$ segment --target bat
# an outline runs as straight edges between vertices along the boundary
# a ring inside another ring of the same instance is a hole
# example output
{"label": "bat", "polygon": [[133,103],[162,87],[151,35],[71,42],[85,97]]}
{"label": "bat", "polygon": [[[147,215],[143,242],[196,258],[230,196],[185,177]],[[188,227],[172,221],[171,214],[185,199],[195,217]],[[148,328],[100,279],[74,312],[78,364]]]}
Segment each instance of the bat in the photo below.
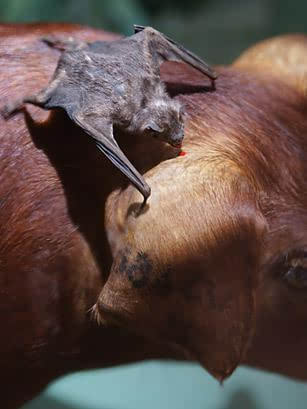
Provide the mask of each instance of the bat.
{"label": "bat", "polygon": [[153,28],[134,25],[135,34],[131,36],[111,42],[101,41],[87,43],[70,38],[48,37],[42,40],[51,46],[62,50],[54,75],[48,86],[36,95],[27,97],[3,108],[2,113],[6,118],[22,108],[24,103],[29,103],[48,110],[57,108],[65,110],[70,119],[93,138],[97,147],[130,181],[143,195],[145,203],[151,192],[149,186],[121,150],[113,135],[113,129],[117,128],[129,134],[136,134],[155,137],[177,147],[181,145],[184,135],[183,106],[167,94],[164,83],[160,80],[160,66],[165,61],[178,61],[187,63],[211,79],[213,87],[217,75],[207,64],[194,54]]}

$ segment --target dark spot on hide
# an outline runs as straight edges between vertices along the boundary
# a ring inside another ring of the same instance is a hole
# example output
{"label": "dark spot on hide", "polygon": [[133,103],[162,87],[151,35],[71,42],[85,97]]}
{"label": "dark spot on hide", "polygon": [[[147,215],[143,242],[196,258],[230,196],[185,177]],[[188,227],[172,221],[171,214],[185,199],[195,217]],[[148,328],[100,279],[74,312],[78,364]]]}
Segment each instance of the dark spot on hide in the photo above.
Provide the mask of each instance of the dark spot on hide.
{"label": "dark spot on hide", "polygon": [[135,263],[131,264],[126,271],[129,280],[135,288],[143,288],[148,285],[150,279],[149,274],[152,272],[153,268],[152,264],[147,254],[140,251],[137,255]]}
{"label": "dark spot on hide", "polygon": [[151,289],[156,295],[163,296],[169,295],[172,289],[170,277],[171,268],[168,265],[163,271],[155,272],[154,269],[154,264],[147,253],[143,252],[138,252],[135,258],[131,256],[131,251],[127,248],[119,252],[118,261],[118,267],[116,271],[127,276],[128,280],[132,283],[133,287],[138,289],[145,288]]}
{"label": "dark spot on hide", "polygon": [[119,260],[118,265],[117,271],[122,274],[125,274],[129,280],[135,288],[143,288],[149,284],[150,278],[150,274],[153,270],[152,262],[150,260],[147,254],[143,252],[138,252],[135,258],[131,257],[131,253],[129,249],[125,248],[124,250],[119,253],[118,260]]}

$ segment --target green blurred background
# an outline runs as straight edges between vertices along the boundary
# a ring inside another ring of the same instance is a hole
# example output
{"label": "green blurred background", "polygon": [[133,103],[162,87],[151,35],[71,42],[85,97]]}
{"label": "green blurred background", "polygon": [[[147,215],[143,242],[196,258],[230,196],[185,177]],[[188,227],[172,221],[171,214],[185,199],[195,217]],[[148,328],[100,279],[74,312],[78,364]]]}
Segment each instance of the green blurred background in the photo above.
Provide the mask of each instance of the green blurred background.
{"label": "green blurred background", "polygon": [[131,35],[133,23],[150,25],[172,36],[213,63],[228,63],[243,50],[251,44],[262,39],[279,33],[292,32],[306,32],[307,0],[152,0],[0,0],[0,17],[2,21],[20,21],[24,22],[41,21],[65,21],[86,24]]}
{"label": "green blurred background", "polygon": [[[2,21],[13,22],[58,21],[81,23],[131,35],[133,23],[151,25],[172,37],[203,57],[209,62],[218,64],[230,62],[248,46],[260,40],[280,33],[293,32],[306,32],[307,0],[286,1],[282,0],[105,0],[0,0],[0,17]],[[83,372],[66,377],[54,383],[39,397],[29,404],[25,405],[23,409],[181,409],[307,409],[307,384],[296,382],[279,376],[241,367],[222,387],[197,365],[165,362],[148,362],[139,364],[98,371]]]}

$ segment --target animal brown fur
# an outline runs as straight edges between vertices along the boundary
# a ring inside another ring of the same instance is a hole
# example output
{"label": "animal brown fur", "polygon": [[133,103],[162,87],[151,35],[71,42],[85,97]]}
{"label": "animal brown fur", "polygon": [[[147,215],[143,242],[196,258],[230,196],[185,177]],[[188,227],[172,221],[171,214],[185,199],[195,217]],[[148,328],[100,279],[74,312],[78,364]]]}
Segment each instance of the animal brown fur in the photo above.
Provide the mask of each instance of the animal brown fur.
{"label": "animal brown fur", "polygon": [[[215,93],[200,92],[191,94],[189,90],[182,90],[185,94],[180,95],[180,86],[171,84],[187,111],[186,134],[184,148],[188,155],[163,162],[144,175],[154,191],[146,211],[140,215],[134,211],[141,199],[130,187],[119,195],[116,210],[112,205],[116,192],[111,195],[107,207],[107,230],[112,232],[112,249],[114,260],[109,279],[103,289],[97,304],[102,319],[120,324],[150,336],[177,344],[219,379],[229,376],[238,364],[244,362],[306,380],[306,339],[304,304],[306,298],[304,260],[307,242],[306,229],[306,205],[307,111],[305,91],[307,38],[303,36],[287,36],[268,41],[245,53],[232,67],[220,68]],[[189,80],[196,85],[198,78],[177,67],[181,81]],[[165,67],[165,78],[174,78],[174,69]],[[290,270],[298,254],[300,270]],[[291,273],[291,279],[284,280]]]}
{"label": "animal brown fur", "polygon": [[[306,50],[306,37],[285,37],[259,46],[229,68],[221,68],[215,92],[207,92],[197,72],[175,63],[163,67],[163,78],[167,81],[170,92],[187,106],[185,157],[176,157],[178,151],[150,140],[151,151],[138,137],[129,140],[120,134],[116,136],[120,145],[152,186],[153,194],[146,208],[139,214],[141,197],[107,161],[103,160],[86,136],[63,115],[55,111],[50,115],[35,107],[30,107],[7,122],[1,119],[0,180],[0,264],[0,313],[1,325],[0,354],[1,366],[0,385],[1,407],[14,409],[35,395],[51,380],[57,376],[77,369],[109,365],[155,357],[196,358],[218,378],[228,376],[238,364],[244,362],[297,377],[306,378],[305,290],[289,287],[281,274],[287,263],[303,258],[306,244],[305,211],[306,116],[304,71]],[[53,25],[2,26],[0,32],[0,88],[1,104],[36,92],[46,86],[55,67],[59,53],[39,41],[40,37],[52,34],[69,35],[88,41],[116,37],[100,31],[75,26]],[[103,321],[120,323],[121,328],[98,326],[89,312],[103,287],[96,310]],[[297,57],[289,62],[286,50],[298,49]],[[124,331],[123,326],[140,331],[140,336]],[[263,71],[257,55],[261,52],[265,61]]]}
{"label": "animal brown fur", "polygon": [[[1,119],[0,136],[0,218],[0,319],[1,323],[0,358],[1,365],[0,384],[1,407],[8,409],[19,407],[23,402],[31,398],[57,376],[77,369],[118,364],[148,357],[171,356],[169,347],[148,343],[143,337],[130,335],[124,331],[110,327],[106,329],[99,327],[92,319],[89,311],[95,302],[109,272],[111,257],[104,226],[104,205],[108,194],[114,188],[126,184],[124,178],[105,160],[88,138],[63,115],[56,113],[49,114],[40,109],[28,106],[26,111],[7,121]],[[114,39],[115,35],[76,26],[51,24],[26,26],[0,26],[0,91],[1,105],[7,102],[37,91],[47,84],[56,65],[59,52],[51,49],[40,41],[40,37],[50,34],[70,35],[90,41],[97,39]],[[153,162],[178,151],[171,147],[163,148],[160,141],[148,141],[155,149]],[[138,143],[136,138],[123,144],[127,153]]]}

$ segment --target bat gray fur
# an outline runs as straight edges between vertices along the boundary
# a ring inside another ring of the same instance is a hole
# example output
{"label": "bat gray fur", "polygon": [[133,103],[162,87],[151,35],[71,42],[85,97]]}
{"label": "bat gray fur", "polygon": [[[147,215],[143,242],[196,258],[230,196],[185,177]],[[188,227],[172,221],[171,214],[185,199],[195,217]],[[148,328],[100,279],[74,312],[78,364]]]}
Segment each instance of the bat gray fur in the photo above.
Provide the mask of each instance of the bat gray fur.
{"label": "bat gray fur", "polygon": [[113,126],[132,134],[140,134],[156,137],[176,147],[181,145],[184,135],[183,109],[180,104],[168,95],[160,78],[160,65],[166,60],[186,62],[209,77],[213,82],[217,76],[208,65],[192,53],[154,29],[149,27],[135,26],[135,35],[112,42],[99,41],[91,43],[80,42],[73,39],[63,39],[52,36],[43,40],[50,45],[63,50],[53,77],[47,88],[41,91],[37,95],[28,97],[4,108],[3,115],[7,117],[22,107],[24,103],[31,103],[45,109],[63,108],[71,119],[93,138],[98,148],[125,174],[144,197],[144,203],[150,195],[150,188],[141,175],[123,154],[113,136]]}

